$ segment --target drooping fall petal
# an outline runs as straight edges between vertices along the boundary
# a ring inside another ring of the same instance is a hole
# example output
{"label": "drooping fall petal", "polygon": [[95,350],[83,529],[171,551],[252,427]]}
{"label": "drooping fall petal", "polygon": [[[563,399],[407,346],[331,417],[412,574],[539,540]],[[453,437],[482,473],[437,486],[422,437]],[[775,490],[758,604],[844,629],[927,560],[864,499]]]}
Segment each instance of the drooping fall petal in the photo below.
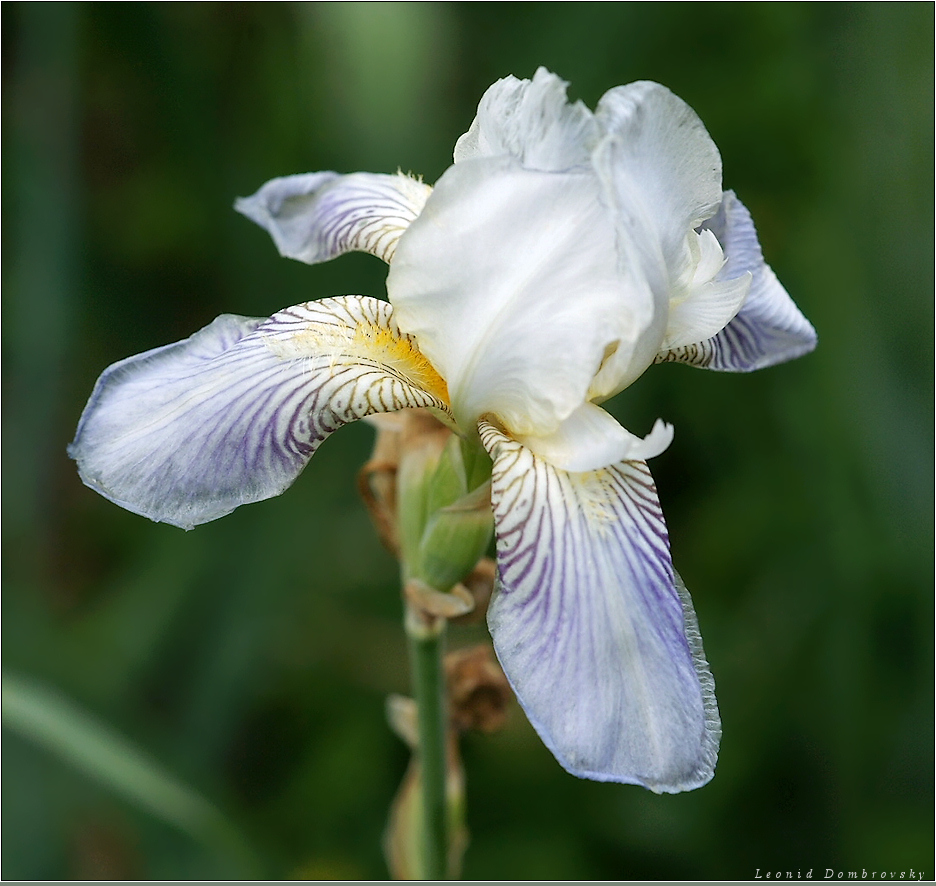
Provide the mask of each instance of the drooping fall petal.
{"label": "drooping fall petal", "polygon": [[409,176],[362,173],[343,175],[333,172],[318,172],[277,178],[266,183],[251,197],[237,199],[235,208],[269,232],[282,256],[313,264],[329,260],[348,251],[365,251],[388,262],[392,259],[399,237],[421,210],[431,190],[429,186]]}
{"label": "drooping fall petal", "polygon": [[752,278],[749,292],[740,310],[727,326],[715,336],[671,350],[663,350],[655,362],[676,362],[723,371],[747,372],[788,361],[812,351],[817,341],[815,330],[797,307],[763,258],[754,225],[748,211],[732,191],[727,191],[717,214],[705,223],[704,228],[714,234],[721,243],[726,259],[719,278],[729,280],[750,274]]}
{"label": "drooping fall petal", "polygon": [[595,472],[569,473],[553,468],[488,423],[481,422],[481,439],[494,460],[492,489],[498,552],[498,584],[487,617],[500,662],[532,724],[563,766],[578,777],[638,784],[657,792],[677,792],[701,786],[712,777],[721,732],[712,678],[705,660],[691,602],[673,571],[665,525],[652,479],[644,462],[623,462]]}
{"label": "drooping fall petal", "polygon": [[370,414],[424,405],[447,411],[445,385],[408,337],[395,330],[390,304],[361,296],[345,296],[290,307],[265,320],[224,315],[186,340],[116,362],[102,374],[85,409],[69,453],[76,460],[84,482],[117,504],[154,520],[188,528],[223,516],[242,504],[277,496],[293,483],[319,444],[336,428]]}

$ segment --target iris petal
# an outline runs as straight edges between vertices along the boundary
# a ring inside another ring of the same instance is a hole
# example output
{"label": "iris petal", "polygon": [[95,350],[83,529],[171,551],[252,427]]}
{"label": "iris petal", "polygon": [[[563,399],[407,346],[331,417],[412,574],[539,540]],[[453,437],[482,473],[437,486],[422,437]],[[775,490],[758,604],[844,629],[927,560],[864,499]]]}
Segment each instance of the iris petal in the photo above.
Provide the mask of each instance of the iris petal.
{"label": "iris petal", "polygon": [[520,80],[512,76],[505,77],[489,87],[480,101],[477,114],[468,131],[458,139],[453,155],[456,163],[475,158],[509,155],[519,160],[523,167],[531,170],[561,172],[589,166],[589,150],[596,142],[599,131],[593,115],[580,101],[570,105],[566,97],[567,83],[541,66],[531,80]]}
{"label": "iris petal", "polygon": [[333,172],[319,172],[277,178],[268,182],[250,197],[237,199],[235,208],[270,233],[281,255],[311,264],[323,262],[349,251],[365,251],[388,262],[392,259],[399,237],[420,212],[431,190],[429,186],[409,176],[362,173],[343,175]]}
{"label": "iris petal", "polygon": [[649,435],[641,438],[627,431],[607,411],[592,403],[586,402],[573,412],[554,433],[546,436],[522,436],[515,438],[529,450],[555,467],[572,472],[592,471],[623,460],[645,460],[659,455],[669,446],[673,436],[673,427],[658,419]]}
{"label": "iris petal", "polygon": [[369,414],[423,405],[446,410],[446,388],[410,339],[395,330],[390,304],[360,296],[348,296],[297,305],[264,320],[224,315],[188,339],[123,360],[104,371],[94,389],[69,450],[85,483],[116,503],[153,520],[187,528],[219,518],[240,505],[278,495],[294,482],[319,444],[338,427]]}
{"label": "iris petal", "polygon": [[[662,85],[648,82],[638,82],[608,90],[599,102],[594,116],[604,134],[592,152],[592,164],[602,189],[602,200],[611,209],[616,227],[617,248],[623,266],[652,293],[652,317],[631,347],[617,349],[604,363],[589,392],[597,399],[606,399],[633,383],[654,360],[671,325],[673,333],[681,332],[680,319],[691,324],[720,316],[727,323],[740,303],[741,295],[692,284],[699,268],[699,249],[694,249],[693,229],[717,210],[721,196],[721,161],[716,147],[694,111]],[[671,319],[674,295],[686,302]],[[622,292],[622,301],[630,300],[634,285]]]}
{"label": "iris petal", "polygon": [[557,470],[484,421],[480,437],[494,460],[492,486],[498,553],[498,585],[487,617],[498,656],[529,719],[561,764],[574,775],[599,780],[639,784],[657,792],[676,792],[701,786],[713,776],[720,731],[713,681],[703,653],[691,602],[673,573],[666,530],[652,478],[644,462],[624,462],[594,473],[572,474]]}
{"label": "iris petal", "polygon": [[[584,173],[546,173],[523,169],[513,157],[470,159],[450,167],[437,184],[423,212],[402,237],[386,283],[401,329],[417,337],[420,347],[449,384],[456,418],[463,427],[473,427],[481,414],[493,413],[516,434],[550,434],[584,401],[605,353],[615,347],[615,354],[631,355],[653,318],[652,295],[619,259],[613,221],[604,207],[595,177]],[[643,368],[660,349],[655,337]]]}
{"label": "iris petal", "polygon": [[726,262],[717,280],[728,281],[752,274],[750,290],[739,312],[723,330],[713,337],[671,350],[662,350],[655,362],[679,362],[715,370],[747,372],[797,358],[813,350],[817,342],[816,331],[796,306],[763,258],[755,229],[749,213],[733,192],[727,191],[717,214],[703,225],[719,239],[726,257]]}
{"label": "iris petal", "polygon": [[594,159],[595,167],[616,197],[617,207],[630,226],[638,229],[648,227],[657,232],[664,260],[672,278],[678,277],[686,260],[685,240],[687,233],[716,212],[721,198],[721,158],[702,122],[689,106],[663,86],[646,80],[608,90],[597,105],[595,117],[607,134]]}
{"label": "iris petal", "polygon": [[718,333],[736,316],[749,292],[752,274],[747,273],[727,279],[719,276],[725,257],[715,236],[711,231],[702,230],[700,234],[690,232],[689,239],[699,254],[692,277],[679,287],[671,298],[667,326],[662,348],[669,350],[693,343]]}

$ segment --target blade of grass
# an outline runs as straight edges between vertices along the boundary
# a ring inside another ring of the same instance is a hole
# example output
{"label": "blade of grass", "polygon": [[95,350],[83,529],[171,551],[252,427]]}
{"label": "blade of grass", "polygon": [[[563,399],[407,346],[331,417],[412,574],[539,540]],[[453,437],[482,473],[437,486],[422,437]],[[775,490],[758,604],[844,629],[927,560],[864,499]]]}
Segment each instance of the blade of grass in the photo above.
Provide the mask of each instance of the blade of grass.
{"label": "blade of grass", "polygon": [[160,763],[115,730],[86,712],[58,691],[25,677],[4,674],[2,678],[2,724],[59,757],[89,777],[108,787],[128,802],[183,832],[215,854],[224,858],[246,879],[258,879],[261,865],[235,825],[215,806],[168,771]]}

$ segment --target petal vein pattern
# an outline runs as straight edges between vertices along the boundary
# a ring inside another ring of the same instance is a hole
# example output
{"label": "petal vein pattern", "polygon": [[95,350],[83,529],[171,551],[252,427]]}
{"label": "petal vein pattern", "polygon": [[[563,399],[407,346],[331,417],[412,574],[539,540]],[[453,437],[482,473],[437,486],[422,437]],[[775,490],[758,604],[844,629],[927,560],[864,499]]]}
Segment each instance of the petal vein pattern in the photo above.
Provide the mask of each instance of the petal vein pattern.
{"label": "petal vein pattern", "polygon": [[670,557],[667,533],[654,485],[645,462],[622,462],[599,471],[571,473],[556,469],[486,422],[480,423],[481,439],[494,460],[492,487],[498,554],[498,586],[487,618],[498,656],[531,722],[565,769],[580,777],[639,784],[657,792],[676,792],[701,786],[713,776],[720,733],[713,683],[701,646],[689,597],[678,589]]}
{"label": "petal vein pattern", "polygon": [[725,251],[726,263],[716,280],[723,282],[752,274],[750,289],[737,315],[718,334],[704,340],[659,352],[655,363],[676,362],[720,371],[749,372],[794,359],[812,351],[818,342],[815,330],[793,301],[763,258],[755,227],[747,209],[732,191],[726,191],[718,212],[702,226],[714,233]]}
{"label": "petal vein pattern", "polygon": [[266,183],[251,197],[238,199],[234,205],[237,210],[268,231],[281,255],[311,264],[324,262],[350,251],[365,251],[389,263],[393,256],[400,236],[421,211],[431,191],[429,186],[409,176],[362,173],[343,175],[333,172],[320,172],[276,178]]}
{"label": "petal vein pattern", "polygon": [[294,482],[319,444],[338,427],[370,414],[420,406],[448,411],[446,387],[410,339],[395,330],[391,305],[359,295],[299,304],[262,320],[224,315],[189,339],[118,362],[103,373],[85,410],[69,453],[77,461],[84,482],[121,506],[152,519],[186,528],[224,516],[240,505],[278,495]]}

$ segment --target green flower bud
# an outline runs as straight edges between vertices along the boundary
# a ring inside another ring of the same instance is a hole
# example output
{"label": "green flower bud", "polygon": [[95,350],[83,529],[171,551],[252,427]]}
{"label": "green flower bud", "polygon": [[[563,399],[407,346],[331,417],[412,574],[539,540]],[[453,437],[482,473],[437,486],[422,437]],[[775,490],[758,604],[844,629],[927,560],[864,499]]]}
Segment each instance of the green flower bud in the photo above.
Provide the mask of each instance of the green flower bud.
{"label": "green flower bud", "polygon": [[404,579],[418,578],[436,591],[448,591],[471,571],[488,548],[493,530],[493,519],[490,501],[490,460],[482,448],[446,431],[414,438],[401,454],[397,480],[397,502],[402,566]]}

